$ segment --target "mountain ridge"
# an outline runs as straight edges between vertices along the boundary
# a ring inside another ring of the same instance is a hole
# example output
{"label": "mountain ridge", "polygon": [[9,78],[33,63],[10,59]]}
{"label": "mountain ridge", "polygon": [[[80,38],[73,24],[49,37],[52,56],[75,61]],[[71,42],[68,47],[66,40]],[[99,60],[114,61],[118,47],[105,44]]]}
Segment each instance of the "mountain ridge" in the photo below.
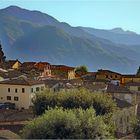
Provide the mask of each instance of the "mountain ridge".
{"label": "mountain ridge", "polygon": [[[20,13],[14,11],[12,15],[11,8],[9,14],[8,10],[2,9],[2,13],[0,9],[0,19],[1,17],[0,26],[1,26],[0,33],[0,38],[5,47],[4,48],[7,55],[11,59],[19,58],[23,61],[29,61],[33,60],[38,61],[48,61],[52,63],[59,64],[64,64],[77,66],[82,64],[86,65],[91,69],[107,68],[109,69],[116,70],[122,72],[131,72],[135,70],[138,66],[138,62],[140,58],[140,54],[137,50],[139,49],[139,45],[133,46],[129,46],[129,47],[125,44],[120,44],[112,42],[112,40],[108,40],[89,33],[80,27],[74,27],[64,22],[60,22],[54,18],[50,21],[50,16],[41,12],[36,11],[32,11],[24,9],[22,9],[23,14],[19,9]],[[46,20],[39,21],[40,18],[33,18],[41,14],[44,14],[40,16]],[[24,16],[28,13],[28,16]],[[32,18],[29,21],[28,18]]]}

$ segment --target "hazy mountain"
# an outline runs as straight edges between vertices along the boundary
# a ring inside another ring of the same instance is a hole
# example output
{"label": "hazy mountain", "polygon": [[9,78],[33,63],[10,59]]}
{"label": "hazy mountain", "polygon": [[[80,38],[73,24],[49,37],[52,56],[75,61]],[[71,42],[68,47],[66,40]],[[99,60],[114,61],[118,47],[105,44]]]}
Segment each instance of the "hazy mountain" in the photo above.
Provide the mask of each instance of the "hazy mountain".
{"label": "hazy mountain", "polygon": [[86,32],[98,37],[106,39],[118,44],[134,45],[140,45],[140,35],[136,34],[135,32],[129,31],[125,31],[121,28],[115,28],[111,30],[107,30],[99,29],[84,27],[78,27],[84,31],[86,31]]}
{"label": "hazy mountain", "polygon": [[[123,72],[134,72],[139,65],[140,53],[138,52],[139,46],[135,46],[119,45],[112,42],[113,41],[106,40],[106,38],[100,38],[93,34],[85,28],[73,27],[66,23],[62,23],[50,16],[46,14],[36,11],[31,11],[14,6],[10,6],[10,7],[0,10],[0,38],[4,47],[3,49],[5,52],[8,58],[16,59],[17,58],[23,61],[48,61],[52,63],[59,64],[65,64],[75,66],[84,64],[88,66],[91,70],[95,70],[101,68],[107,68],[118,71]],[[124,31],[120,29],[115,29],[108,32],[112,34],[119,34]],[[128,32],[127,35],[137,35],[138,34]],[[123,36],[127,34],[122,33]],[[105,33],[108,31],[104,31]]]}
{"label": "hazy mountain", "polygon": [[118,27],[119,28],[114,28],[108,31],[115,33],[127,35],[131,35],[129,34],[133,35],[131,34],[135,35],[134,34],[136,35],[136,33],[128,30],[126,31],[125,32],[122,28]]}

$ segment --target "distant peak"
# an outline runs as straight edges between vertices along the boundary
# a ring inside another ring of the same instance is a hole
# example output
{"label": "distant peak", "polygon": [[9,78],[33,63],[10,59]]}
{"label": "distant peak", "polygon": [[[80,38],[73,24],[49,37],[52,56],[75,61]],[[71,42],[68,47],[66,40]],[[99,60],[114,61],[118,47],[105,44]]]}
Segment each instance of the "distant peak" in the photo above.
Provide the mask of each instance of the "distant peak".
{"label": "distant peak", "polygon": [[17,6],[12,5],[6,8],[3,9],[13,9],[11,10],[17,9],[21,9],[21,8]]}
{"label": "distant peak", "polygon": [[124,32],[124,30],[120,27],[115,28],[111,29],[111,31]]}
{"label": "distant peak", "polygon": [[20,8],[20,7],[13,5],[9,6],[6,8]]}
{"label": "distant peak", "polygon": [[122,34],[135,34],[137,33],[127,30],[126,31],[121,28],[122,27],[116,27],[118,28],[114,28],[110,30],[112,32]]}
{"label": "distant peak", "polygon": [[3,11],[4,12],[12,12],[26,10],[17,6],[11,5],[11,6],[1,9],[0,8],[1,12]]}

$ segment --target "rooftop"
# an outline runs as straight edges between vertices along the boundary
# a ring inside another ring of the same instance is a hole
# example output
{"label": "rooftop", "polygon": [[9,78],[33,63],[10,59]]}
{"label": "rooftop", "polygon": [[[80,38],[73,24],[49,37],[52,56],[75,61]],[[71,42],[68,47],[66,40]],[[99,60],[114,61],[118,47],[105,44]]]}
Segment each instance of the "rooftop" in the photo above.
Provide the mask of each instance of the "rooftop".
{"label": "rooftop", "polygon": [[43,82],[41,81],[31,79],[22,77],[20,77],[20,78],[8,80],[2,81],[0,83],[1,84],[16,85],[21,85],[30,86],[34,85],[43,84]]}
{"label": "rooftop", "polygon": [[119,75],[121,75],[121,74],[113,71],[107,70],[99,69],[97,73],[111,73]]}
{"label": "rooftop", "polygon": [[107,86],[104,82],[104,84],[100,84],[94,85],[91,83],[87,83],[82,86],[80,87],[83,87],[89,90],[94,92],[98,91],[102,91],[102,92],[106,91]]}
{"label": "rooftop", "polygon": [[140,78],[140,75],[130,74],[123,74],[122,77],[125,78]]}
{"label": "rooftop", "polygon": [[112,84],[108,84],[107,89],[107,91],[105,92],[110,93],[127,93],[132,94],[132,93],[129,89],[124,86],[120,86]]}
{"label": "rooftop", "polygon": [[22,67],[34,66],[36,63],[37,62],[24,62],[23,64],[22,62]]}
{"label": "rooftop", "polygon": [[7,69],[11,69],[14,64],[18,61],[19,62],[18,60],[8,60],[6,61],[0,65],[1,68]]}
{"label": "rooftop", "polygon": [[127,85],[125,86],[140,86],[140,82],[129,82],[125,84]]}
{"label": "rooftop", "polygon": [[10,69],[12,70],[5,71],[1,71],[0,69],[0,77],[3,77],[4,79],[15,78],[19,77],[20,76],[24,74],[20,72],[21,71]]}
{"label": "rooftop", "polygon": [[74,70],[76,68],[64,65],[51,65],[51,69],[54,70],[64,70],[65,71]]}
{"label": "rooftop", "polygon": [[49,66],[51,65],[47,62],[37,62],[37,63],[33,65],[39,70],[43,71],[45,67],[49,65]]}
{"label": "rooftop", "polygon": [[120,108],[124,108],[134,106],[128,102],[124,100],[120,100],[120,99],[114,97],[113,100],[118,104],[116,105]]}

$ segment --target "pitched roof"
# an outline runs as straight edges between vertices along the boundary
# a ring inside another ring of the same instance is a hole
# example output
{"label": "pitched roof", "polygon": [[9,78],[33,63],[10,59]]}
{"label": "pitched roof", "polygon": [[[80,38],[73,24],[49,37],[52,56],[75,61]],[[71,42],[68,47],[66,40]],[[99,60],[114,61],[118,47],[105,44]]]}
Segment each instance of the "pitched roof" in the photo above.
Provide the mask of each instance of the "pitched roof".
{"label": "pitched roof", "polygon": [[81,86],[82,87],[83,87],[89,90],[94,92],[97,91],[106,91],[107,84],[106,86],[106,84],[102,84],[94,85],[90,83],[87,83]]}
{"label": "pitched roof", "polygon": [[99,69],[97,73],[97,74],[104,73],[111,73],[119,75],[121,75],[121,74],[113,71],[107,70]]}
{"label": "pitched roof", "polygon": [[34,85],[43,84],[43,82],[41,81],[30,79],[25,78],[21,77],[20,78],[8,80],[2,81],[0,83],[1,84],[16,85],[21,85],[30,86]]}
{"label": "pitched roof", "polygon": [[82,76],[81,75],[81,79],[86,80],[92,80],[96,78],[96,72],[88,72],[88,73]]}
{"label": "pitched roof", "polygon": [[124,100],[121,100],[115,97],[112,99],[118,104],[116,105],[120,108],[124,108],[134,106],[132,104]]}
{"label": "pitched roof", "polygon": [[31,73],[32,69],[33,70],[37,71],[37,69],[34,65],[37,63],[35,62],[25,62],[21,65],[20,70],[24,73],[28,73],[26,74]]}
{"label": "pitched roof", "polygon": [[124,85],[128,86],[140,86],[140,82],[129,82]]}
{"label": "pitched roof", "polygon": [[64,65],[51,65],[51,70],[60,70],[67,71],[74,70],[76,68]]}
{"label": "pitched roof", "polygon": [[140,78],[140,75],[130,74],[123,74],[122,77],[125,78]]}
{"label": "pitched roof", "polygon": [[68,80],[69,83],[73,85],[78,84],[83,84],[83,80],[79,78],[75,79]]}
{"label": "pitched roof", "polygon": [[18,61],[19,62],[18,60],[9,60],[5,61],[5,62],[1,64],[1,67],[5,69],[11,69],[14,64]]}
{"label": "pitched roof", "polygon": [[50,88],[59,83],[61,85],[58,87],[65,88],[73,88],[79,85],[80,85],[84,84],[81,82],[83,81],[79,79],[71,80],[63,80],[51,79],[48,79],[44,80],[44,83]]}
{"label": "pitched roof", "polygon": [[3,77],[4,79],[11,78],[15,78],[20,76],[24,74],[17,70],[11,70],[5,71],[5,72],[0,70],[0,77]]}
{"label": "pitched roof", "polygon": [[40,70],[43,71],[46,66],[50,65],[50,63],[46,62],[39,62],[33,65],[35,66],[35,67]]}
{"label": "pitched roof", "polygon": [[8,74],[9,73],[5,72],[0,71],[0,77],[5,78],[3,79],[9,78],[8,75]]}
{"label": "pitched roof", "polygon": [[120,86],[112,84],[108,84],[107,89],[107,91],[105,92],[112,93],[127,93],[132,94],[132,92],[127,88],[123,86]]}
{"label": "pitched roof", "polygon": [[69,81],[67,80],[63,80],[51,79],[47,79],[42,81],[46,84],[44,85],[46,85],[50,88],[54,86],[55,84],[60,83],[67,83]]}
{"label": "pitched roof", "polygon": [[35,62],[24,62],[23,64],[22,62],[22,67],[26,67],[33,66],[37,63]]}
{"label": "pitched roof", "polygon": [[18,77],[24,74],[17,70],[11,70],[9,71],[8,72],[8,77],[11,78]]}
{"label": "pitched roof", "polygon": [[50,63],[46,62],[40,62],[42,61],[35,63],[37,64],[49,65],[48,64],[50,65]]}

